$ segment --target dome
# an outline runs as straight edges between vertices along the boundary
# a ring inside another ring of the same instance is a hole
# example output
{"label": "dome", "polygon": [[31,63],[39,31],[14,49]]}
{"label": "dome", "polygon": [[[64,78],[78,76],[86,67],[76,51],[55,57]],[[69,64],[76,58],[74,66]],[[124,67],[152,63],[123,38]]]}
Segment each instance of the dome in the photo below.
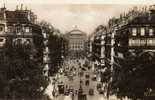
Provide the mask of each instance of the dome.
{"label": "dome", "polygon": [[80,30],[79,30],[77,26],[75,26],[74,29],[69,32],[68,33],[68,34],[73,35],[86,35],[86,33]]}
{"label": "dome", "polygon": [[75,35],[79,34],[82,35],[80,34],[84,34],[86,33],[78,29],[75,29],[71,31],[70,30],[69,34],[77,34]]}

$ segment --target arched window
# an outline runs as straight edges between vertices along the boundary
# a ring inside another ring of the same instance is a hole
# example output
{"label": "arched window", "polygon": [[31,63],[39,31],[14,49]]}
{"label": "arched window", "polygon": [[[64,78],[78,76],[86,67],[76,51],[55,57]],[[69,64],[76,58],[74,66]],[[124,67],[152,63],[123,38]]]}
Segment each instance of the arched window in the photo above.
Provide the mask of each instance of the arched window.
{"label": "arched window", "polygon": [[28,44],[32,43],[31,42],[31,40],[30,39],[26,39],[25,43]]}
{"label": "arched window", "polygon": [[13,41],[15,45],[22,44],[22,39],[20,38],[16,38],[18,39],[14,39]]}

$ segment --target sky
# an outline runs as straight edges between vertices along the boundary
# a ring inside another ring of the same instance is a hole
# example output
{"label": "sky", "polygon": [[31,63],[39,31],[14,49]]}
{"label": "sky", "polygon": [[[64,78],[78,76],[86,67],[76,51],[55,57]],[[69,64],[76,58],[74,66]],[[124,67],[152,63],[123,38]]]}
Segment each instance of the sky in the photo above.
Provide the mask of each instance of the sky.
{"label": "sky", "polygon": [[[32,10],[37,16],[38,17],[38,21],[44,20],[51,23],[54,27],[58,29],[63,33],[70,31],[75,28],[76,25],[77,27],[77,28],[87,33],[87,34],[91,34],[99,24],[100,26],[101,24],[106,25],[109,19],[110,18],[115,16],[115,17],[119,16],[120,13],[123,13],[137,5],[142,5],[146,4],[141,2],[141,4],[137,3],[117,3],[119,2],[114,3],[108,2],[110,3],[104,2],[95,2],[92,0],[85,0],[88,2],[85,2],[80,0],[78,0],[82,2],[70,2],[71,0],[61,0],[63,2],[60,2],[60,0],[11,0],[12,1],[6,0],[4,0],[0,1],[0,6],[2,7],[5,2],[6,9],[13,10],[16,8],[16,5],[20,5],[23,4],[25,9],[26,6],[27,8]],[[117,1],[121,1],[119,0],[114,0]],[[97,0],[95,1],[99,1],[101,0]]]}

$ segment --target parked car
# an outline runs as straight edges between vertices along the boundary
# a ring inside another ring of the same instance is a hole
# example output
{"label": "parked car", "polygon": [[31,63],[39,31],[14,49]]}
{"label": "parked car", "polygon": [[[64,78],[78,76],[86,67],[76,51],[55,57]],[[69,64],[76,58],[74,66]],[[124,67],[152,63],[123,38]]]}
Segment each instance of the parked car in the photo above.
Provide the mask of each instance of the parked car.
{"label": "parked car", "polygon": [[96,81],[97,78],[95,74],[94,76],[93,74],[92,81]]}
{"label": "parked car", "polygon": [[84,76],[88,79],[90,76],[91,75],[87,74]]}
{"label": "parked car", "polygon": [[64,93],[64,95],[69,95],[69,90],[66,90]]}
{"label": "parked car", "polygon": [[86,80],[85,83],[86,86],[90,85],[89,84],[89,80]]}
{"label": "parked car", "polygon": [[82,94],[78,95],[78,100],[87,100],[87,95],[85,94]]}
{"label": "parked car", "polygon": [[63,84],[59,84],[58,86],[59,92],[60,94],[64,94],[64,85]]}
{"label": "parked car", "polygon": [[99,82],[97,85],[97,90],[99,90],[102,86]]}
{"label": "parked car", "polygon": [[81,78],[84,74],[84,72],[82,70],[80,73],[79,71],[79,75]]}
{"label": "parked car", "polygon": [[89,95],[94,95],[94,89],[89,89]]}
{"label": "parked car", "polygon": [[73,76],[76,76],[76,71],[74,71],[73,74]]}
{"label": "parked car", "polygon": [[82,70],[85,71],[86,71],[86,68],[82,67]]}
{"label": "parked car", "polygon": [[101,88],[98,90],[99,94],[104,94],[104,90]]}
{"label": "parked car", "polygon": [[69,88],[69,92],[74,92],[74,88],[72,86],[70,87]]}

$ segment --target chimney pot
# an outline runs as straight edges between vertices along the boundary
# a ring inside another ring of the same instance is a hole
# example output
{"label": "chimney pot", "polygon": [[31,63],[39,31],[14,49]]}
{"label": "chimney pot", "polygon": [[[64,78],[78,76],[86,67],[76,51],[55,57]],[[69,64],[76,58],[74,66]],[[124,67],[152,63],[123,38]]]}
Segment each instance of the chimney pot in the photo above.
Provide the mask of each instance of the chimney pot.
{"label": "chimney pot", "polygon": [[21,4],[21,10],[23,10],[23,4]]}

